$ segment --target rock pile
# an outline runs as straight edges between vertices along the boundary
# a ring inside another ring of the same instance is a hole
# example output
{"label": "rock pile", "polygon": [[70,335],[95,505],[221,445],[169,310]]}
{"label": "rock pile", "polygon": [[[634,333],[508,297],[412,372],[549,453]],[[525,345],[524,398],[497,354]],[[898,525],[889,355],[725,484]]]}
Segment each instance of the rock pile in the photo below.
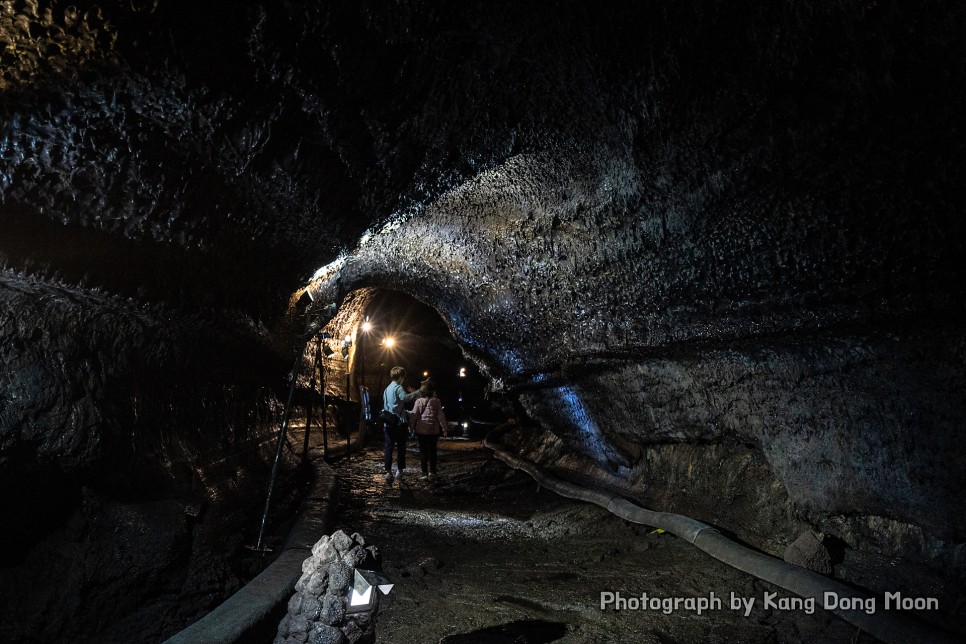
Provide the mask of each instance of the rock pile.
{"label": "rock pile", "polygon": [[353,581],[355,569],[379,569],[382,557],[375,546],[367,546],[362,536],[355,532],[350,536],[339,530],[329,536],[324,536],[312,547],[312,556],[305,560],[302,567],[303,573],[295,586],[295,593],[288,603],[288,613],[280,622],[274,644],[361,644],[375,642],[375,610],[347,614],[347,597]]}

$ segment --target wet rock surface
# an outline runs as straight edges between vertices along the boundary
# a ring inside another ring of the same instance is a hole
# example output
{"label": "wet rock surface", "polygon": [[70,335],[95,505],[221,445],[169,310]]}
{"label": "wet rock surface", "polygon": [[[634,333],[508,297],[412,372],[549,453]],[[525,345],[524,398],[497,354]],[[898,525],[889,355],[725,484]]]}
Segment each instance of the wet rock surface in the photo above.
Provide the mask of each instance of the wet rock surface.
{"label": "wet rock surface", "polygon": [[[338,525],[344,530],[359,530],[380,544],[386,573],[396,585],[378,613],[378,642],[394,643],[429,642],[468,644],[480,642],[685,643],[701,641],[738,642],[869,642],[874,641],[819,609],[812,616],[801,610],[763,609],[764,593],[777,590],[713,560],[679,539],[619,520],[600,508],[563,499],[546,491],[538,492],[532,478],[508,468],[477,443],[441,443],[440,481],[420,481],[414,472],[386,486],[377,449],[356,454],[336,467],[342,482]],[[695,610],[601,610],[601,591],[629,597],[709,597],[711,592],[725,599],[724,607],[697,615]],[[726,606],[731,592],[757,600],[748,617]]]}

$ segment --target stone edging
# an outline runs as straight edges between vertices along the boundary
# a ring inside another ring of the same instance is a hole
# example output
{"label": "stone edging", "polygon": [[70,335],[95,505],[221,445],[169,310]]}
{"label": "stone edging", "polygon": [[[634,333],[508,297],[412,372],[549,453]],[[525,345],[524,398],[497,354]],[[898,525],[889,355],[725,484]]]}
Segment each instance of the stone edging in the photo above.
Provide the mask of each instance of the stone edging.
{"label": "stone edging", "polygon": [[294,586],[302,574],[302,563],[311,553],[312,546],[327,532],[330,511],[335,505],[337,493],[336,477],[333,469],[319,457],[313,460],[315,480],[300,508],[298,519],[284,542],[279,557],[250,582],[203,618],[166,640],[164,644],[233,644],[260,625],[279,607],[286,603],[294,591]]}

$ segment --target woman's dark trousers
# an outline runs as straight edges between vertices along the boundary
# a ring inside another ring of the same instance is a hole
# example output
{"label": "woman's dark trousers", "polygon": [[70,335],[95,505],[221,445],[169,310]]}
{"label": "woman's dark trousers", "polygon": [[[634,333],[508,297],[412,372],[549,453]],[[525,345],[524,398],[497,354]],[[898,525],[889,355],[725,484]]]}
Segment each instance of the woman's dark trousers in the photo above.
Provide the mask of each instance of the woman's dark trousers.
{"label": "woman's dark trousers", "polygon": [[423,474],[436,474],[437,470],[437,453],[438,435],[421,434],[417,434],[419,449],[421,468]]}

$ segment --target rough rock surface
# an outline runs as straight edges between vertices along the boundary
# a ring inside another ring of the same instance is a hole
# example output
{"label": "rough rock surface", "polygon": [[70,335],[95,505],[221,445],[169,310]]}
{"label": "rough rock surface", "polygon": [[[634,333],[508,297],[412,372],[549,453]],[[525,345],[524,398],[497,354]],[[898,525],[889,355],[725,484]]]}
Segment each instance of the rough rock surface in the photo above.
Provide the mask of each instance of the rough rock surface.
{"label": "rough rock surface", "polygon": [[822,574],[829,574],[833,571],[830,553],[817,536],[809,531],[805,531],[793,542],[787,547],[783,556],[784,560]]}
{"label": "rough rock surface", "polygon": [[[842,544],[838,574],[881,591],[893,583],[855,562],[895,561],[959,588],[966,575],[964,485],[964,270],[966,183],[964,105],[966,6],[943,2],[730,3],[723,0],[537,4],[506,1],[445,3],[403,0],[386,3],[149,0],[124,3],[5,0],[0,5],[0,471],[6,513],[19,517],[40,497],[59,518],[74,514],[85,486],[107,501],[194,505],[259,469],[257,456],[217,465],[267,435],[303,321],[285,316],[306,283],[323,303],[337,303],[361,288],[409,292],[436,310],[509,408],[550,434],[530,442],[534,459],[718,525],[778,554],[807,525]],[[7,538],[22,546],[55,526],[19,520]]]}
{"label": "rough rock surface", "polygon": [[288,612],[279,625],[274,644],[291,644],[308,642],[312,644],[363,644],[376,641],[376,616],[369,611],[347,614],[347,593],[352,584],[355,568],[377,570],[381,565],[380,553],[374,546],[367,546],[363,537],[355,532],[350,536],[339,529],[330,536],[324,536],[312,547],[312,556],[304,560],[302,575],[295,586],[295,593],[288,603]]}

